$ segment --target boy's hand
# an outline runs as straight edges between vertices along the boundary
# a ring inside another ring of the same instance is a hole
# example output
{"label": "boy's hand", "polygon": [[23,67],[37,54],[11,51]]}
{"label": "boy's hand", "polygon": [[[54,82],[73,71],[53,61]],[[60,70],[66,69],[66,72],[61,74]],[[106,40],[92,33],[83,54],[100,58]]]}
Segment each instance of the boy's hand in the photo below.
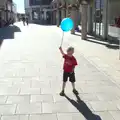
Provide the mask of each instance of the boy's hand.
{"label": "boy's hand", "polygon": [[72,70],[71,74],[74,73],[75,65]]}
{"label": "boy's hand", "polygon": [[59,49],[62,55],[64,56],[65,54],[63,51],[61,46],[60,45]]}
{"label": "boy's hand", "polygon": [[59,49],[61,50],[62,48],[60,45]]}

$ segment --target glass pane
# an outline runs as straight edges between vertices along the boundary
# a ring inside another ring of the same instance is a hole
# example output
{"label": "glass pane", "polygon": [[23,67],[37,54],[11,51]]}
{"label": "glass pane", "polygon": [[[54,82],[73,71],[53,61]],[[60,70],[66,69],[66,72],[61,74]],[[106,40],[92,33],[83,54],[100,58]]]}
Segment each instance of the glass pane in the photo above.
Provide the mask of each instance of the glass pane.
{"label": "glass pane", "polygon": [[99,36],[103,34],[103,25],[102,21],[103,17],[103,0],[95,0],[95,8],[94,12],[95,10],[94,17],[93,30],[98,36],[99,34]]}
{"label": "glass pane", "polygon": [[115,39],[119,39],[120,33],[120,0],[109,0],[109,6],[108,7],[109,11],[108,22],[109,20],[108,29],[108,35],[115,40]]}

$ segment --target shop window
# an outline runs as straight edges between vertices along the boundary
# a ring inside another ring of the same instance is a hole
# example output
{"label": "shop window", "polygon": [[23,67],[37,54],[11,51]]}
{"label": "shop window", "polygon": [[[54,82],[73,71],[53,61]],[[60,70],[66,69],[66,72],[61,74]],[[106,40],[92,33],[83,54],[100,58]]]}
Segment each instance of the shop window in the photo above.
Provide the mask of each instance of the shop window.
{"label": "shop window", "polygon": [[39,19],[39,15],[37,11],[33,10],[32,15],[33,19],[35,20]]}
{"label": "shop window", "polygon": [[35,5],[51,5],[49,4],[53,1],[51,0],[29,0],[29,4],[30,6]]}
{"label": "shop window", "polygon": [[93,30],[96,35],[101,36],[103,35],[103,9],[104,3],[103,5],[103,0],[96,0],[94,4],[94,17]]}
{"label": "shop window", "polygon": [[109,13],[108,18],[108,34],[111,38],[118,39],[120,35],[120,31],[119,33],[120,29],[120,0],[116,0],[112,1],[114,0],[109,0],[108,13]]}

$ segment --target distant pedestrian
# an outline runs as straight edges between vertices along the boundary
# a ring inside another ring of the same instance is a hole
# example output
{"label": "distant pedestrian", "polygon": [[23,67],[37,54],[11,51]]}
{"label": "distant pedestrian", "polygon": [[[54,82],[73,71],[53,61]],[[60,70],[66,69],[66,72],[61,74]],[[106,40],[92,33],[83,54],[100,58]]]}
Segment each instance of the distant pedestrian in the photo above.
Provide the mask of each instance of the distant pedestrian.
{"label": "distant pedestrian", "polygon": [[75,87],[75,80],[76,82],[75,77],[75,70],[74,72],[75,67],[77,64],[76,58],[73,56],[74,50],[74,48],[73,47],[69,47],[67,50],[67,54],[64,53],[62,49],[62,47],[59,48],[61,53],[63,56],[64,60],[63,75],[63,83],[62,90],[60,94],[62,96],[66,95],[65,94],[65,89],[66,83],[69,77],[69,80],[72,84],[73,89],[73,93],[77,95],[79,94]]}
{"label": "distant pedestrian", "polygon": [[25,17],[22,18],[23,24],[25,27]]}
{"label": "distant pedestrian", "polygon": [[26,17],[26,24],[29,25],[28,17]]}

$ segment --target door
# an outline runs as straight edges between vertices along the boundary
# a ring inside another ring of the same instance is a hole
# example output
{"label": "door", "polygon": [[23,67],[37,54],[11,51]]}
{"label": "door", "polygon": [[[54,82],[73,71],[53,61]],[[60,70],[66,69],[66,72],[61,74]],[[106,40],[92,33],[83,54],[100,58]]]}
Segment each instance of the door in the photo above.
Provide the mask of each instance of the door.
{"label": "door", "polygon": [[94,13],[94,17],[93,30],[96,35],[101,36],[102,36],[103,32],[103,0],[95,0],[95,1],[94,5],[95,3],[94,7],[95,5]]}

